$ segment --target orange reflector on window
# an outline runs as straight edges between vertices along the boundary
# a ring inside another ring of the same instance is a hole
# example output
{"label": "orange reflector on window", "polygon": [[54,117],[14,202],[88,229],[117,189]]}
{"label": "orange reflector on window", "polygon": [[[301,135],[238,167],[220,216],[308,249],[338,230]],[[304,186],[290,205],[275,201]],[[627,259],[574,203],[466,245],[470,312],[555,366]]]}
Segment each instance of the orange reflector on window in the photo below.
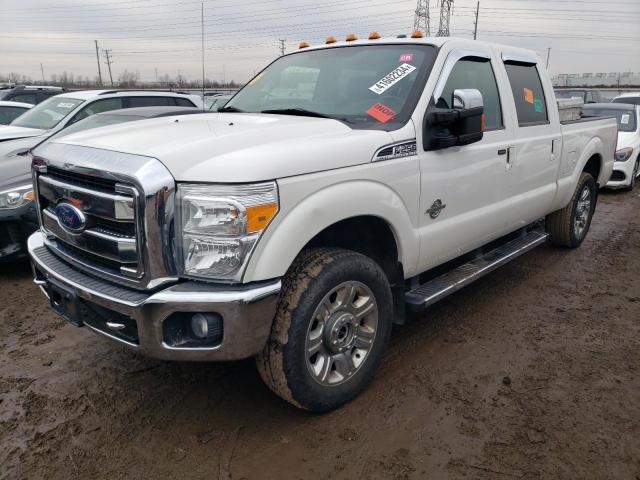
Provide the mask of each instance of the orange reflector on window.
{"label": "orange reflector on window", "polygon": [[336,43],[336,38],[333,36],[328,36],[326,39],[325,43],[327,44],[331,44]]}
{"label": "orange reflector on window", "polygon": [[278,208],[277,203],[272,203],[270,204],[259,205],[246,208],[247,222],[247,232],[250,233],[261,231],[266,227],[277,212]]}
{"label": "orange reflector on window", "polygon": [[380,34],[379,33],[374,31],[375,32],[371,32],[369,36],[369,40],[376,40],[381,38]]}
{"label": "orange reflector on window", "polygon": [[484,112],[481,116],[481,131],[483,131],[484,133],[485,127],[485,115]]}
{"label": "orange reflector on window", "polygon": [[310,47],[308,43],[303,41],[299,45],[299,49],[302,49]]}
{"label": "orange reflector on window", "polygon": [[352,33],[347,35],[345,40],[350,42],[351,41],[359,40],[355,34]]}
{"label": "orange reflector on window", "polygon": [[415,31],[411,34],[411,38],[423,38],[424,36],[423,32],[419,31]]}

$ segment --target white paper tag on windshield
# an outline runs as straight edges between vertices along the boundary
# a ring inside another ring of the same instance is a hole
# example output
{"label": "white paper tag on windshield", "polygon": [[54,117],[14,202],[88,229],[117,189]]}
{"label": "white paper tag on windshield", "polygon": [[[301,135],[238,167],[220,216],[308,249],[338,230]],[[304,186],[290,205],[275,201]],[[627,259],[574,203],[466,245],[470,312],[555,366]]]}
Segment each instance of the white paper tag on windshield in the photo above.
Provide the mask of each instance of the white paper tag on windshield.
{"label": "white paper tag on windshield", "polygon": [[371,91],[379,95],[383,93],[391,87],[410,74],[417,69],[416,67],[407,63],[404,63],[383,78],[374,85],[370,87]]}
{"label": "white paper tag on windshield", "polygon": [[630,115],[628,114],[623,114],[621,117],[621,124],[629,124],[630,119]]}
{"label": "white paper tag on windshield", "polygon": [[76,105],[73,103],[59,103],[58,102],[57,107],[62,108],[72,108]]}

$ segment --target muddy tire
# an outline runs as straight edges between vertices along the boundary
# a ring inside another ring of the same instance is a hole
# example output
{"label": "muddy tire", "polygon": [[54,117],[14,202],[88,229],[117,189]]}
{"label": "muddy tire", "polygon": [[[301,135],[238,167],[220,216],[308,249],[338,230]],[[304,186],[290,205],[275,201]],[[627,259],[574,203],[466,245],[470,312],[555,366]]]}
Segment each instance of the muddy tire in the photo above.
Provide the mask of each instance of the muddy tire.
{"label": "muddy tire", "polygon": [[586,237],[590,227],[591,222],[597,201],[597,185],[590,173],[583,172],[580,177],[573,195],[570,202],[562,209],[548,215],[546,219],[546,229],[550,236],[551,243],[555,245],[570,248],[575,248],[579,247]]}
{"label": "muddy tire", "polygon": [[355,252],[341,249],[323,248],[306,250],[300,254],[284,278],[283,289],[270,337],[263,351],[256,359],[259,372],[263,380],[276,394],[296,406],[309,411],[322,412],[337,408],[355,398],[371,380],[379,364],[390,334],[392,318],[392,295],[388,281],[383,271],[372,259]]}

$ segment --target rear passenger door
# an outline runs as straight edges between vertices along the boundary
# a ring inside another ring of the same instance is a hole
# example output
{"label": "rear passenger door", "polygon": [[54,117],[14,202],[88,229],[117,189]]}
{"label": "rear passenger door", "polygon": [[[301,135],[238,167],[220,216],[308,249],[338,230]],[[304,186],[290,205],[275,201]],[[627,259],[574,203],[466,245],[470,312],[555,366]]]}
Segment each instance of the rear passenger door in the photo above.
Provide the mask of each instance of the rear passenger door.
{"label": "rear passenger door", "polygon": [[515,136],[508,152],[506,194],[510,201],[510,207],[508,217],[508,230],[513,230],[531,223],[546,214],[554,198],[558,170],[561,157],[561,135],[552,88],[547,76],[541,76],[537,64],[537,57],[503,53],[502,57],[507,81],[511,88],[511,104],[516,113],[515,126]]}

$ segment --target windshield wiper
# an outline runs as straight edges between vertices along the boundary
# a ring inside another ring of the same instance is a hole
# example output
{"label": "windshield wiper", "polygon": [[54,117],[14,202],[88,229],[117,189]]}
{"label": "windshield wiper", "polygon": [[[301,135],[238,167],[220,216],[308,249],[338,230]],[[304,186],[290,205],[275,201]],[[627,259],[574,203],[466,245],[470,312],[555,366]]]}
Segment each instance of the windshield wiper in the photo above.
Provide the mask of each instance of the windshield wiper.
{"label": "windshield wiper", "polygon": [[232,106],[227,106],[229,107],[224,107],[218,110],[219,113],[229,112],[230,113],[246,113],[242,110]]}
{"label": "windshield wiper", "polygon": [[323,118],[335,119],[335,117],[320,113],[300,108],[284,108],[282,109],[274,109],[264,110],[259,113],[266,114],[279,114],[284,115],[305,116]]}

